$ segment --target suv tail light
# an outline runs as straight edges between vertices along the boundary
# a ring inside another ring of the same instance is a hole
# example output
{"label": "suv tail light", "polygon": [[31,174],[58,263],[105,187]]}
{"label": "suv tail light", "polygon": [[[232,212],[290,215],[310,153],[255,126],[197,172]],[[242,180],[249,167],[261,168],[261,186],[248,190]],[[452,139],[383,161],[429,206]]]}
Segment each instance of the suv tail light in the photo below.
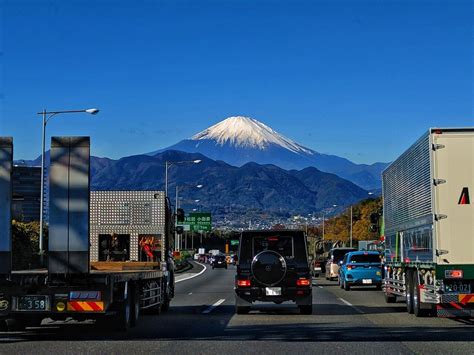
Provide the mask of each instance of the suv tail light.
{"label": "suv tail light", "polygon": [[347,268],[349,270],[355,269],[357,266],[353,265],[348,265]]}
{"label": "suv tail light", "polygon": [[251,281],[247,279],[243,280],[237,280],[237,286],[240,287],[250,287],[251,285]]}
{"label": "suv tail light", "polygon": [[296,283],[298,287],[299,286],[310,286],[311,282],[312,281],[306,278],[301,278],[299,279],[298,279]]}

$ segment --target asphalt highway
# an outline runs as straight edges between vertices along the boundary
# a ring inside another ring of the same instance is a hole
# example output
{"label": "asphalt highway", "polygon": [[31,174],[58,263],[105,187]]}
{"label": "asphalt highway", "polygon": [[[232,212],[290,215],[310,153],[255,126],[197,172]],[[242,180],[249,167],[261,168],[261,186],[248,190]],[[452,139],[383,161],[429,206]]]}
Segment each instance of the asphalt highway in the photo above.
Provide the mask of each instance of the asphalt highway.
{"label": "asphalt highway", "polygon": [[474,352],[474,322],[439,318],[417,318],[406,313],[404,303],[385,304],[382,292],[367,288],[355,288],[350,291],[341,290],[336,283],[319,278],[313,280],[313,315],[300,315],[294,304],[257,304],[248,315],[234,315],[234,285],[235,267],[213,270],[208,267],[203,273],[201,266],[196,266],[193,270],[177,277],[176,294],[168,313],[157,316],[145,315],[140,318],[139,325],[126,333],[115,332],[101,329],[90,322],[44,322],[40,328],[30,328],[20,333],[0,333],[0,353],[10,354],[17,353],[51,354],[56,353],[137,353],[203,354],[240,353],[276,354],[281,353],[376,354],[448,353],[465,354]]}

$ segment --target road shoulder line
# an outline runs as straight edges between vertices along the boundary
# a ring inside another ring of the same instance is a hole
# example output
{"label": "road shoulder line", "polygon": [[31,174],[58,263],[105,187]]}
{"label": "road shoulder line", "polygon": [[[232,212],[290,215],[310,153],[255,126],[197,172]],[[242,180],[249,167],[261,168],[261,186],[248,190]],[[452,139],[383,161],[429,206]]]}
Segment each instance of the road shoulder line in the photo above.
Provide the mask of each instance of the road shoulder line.
{"label": "road shoulder line", "polygon": [[186,277],[175,281],[175,283],[177,283],[191,279],[199,276],[205,272],[207,270],[207,266],[204,264],[199,263],[195,261],[195,263],[204,267],[200,272],[191,276]]}

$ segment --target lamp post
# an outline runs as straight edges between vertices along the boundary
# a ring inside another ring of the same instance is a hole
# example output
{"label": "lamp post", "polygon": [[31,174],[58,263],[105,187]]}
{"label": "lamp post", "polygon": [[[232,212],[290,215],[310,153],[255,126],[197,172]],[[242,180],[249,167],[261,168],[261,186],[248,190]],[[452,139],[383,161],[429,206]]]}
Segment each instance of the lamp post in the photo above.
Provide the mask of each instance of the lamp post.
{"label": "lamp post", "polygon": [[165,161],[165,195],[167,198],[168,194],[168,170],[171,166],[179,164],[183,164],[190,163],[197,164],[201,163],[202,160],[198,159],[197,160],[187,161]]}
{"label": "lamp post", "polygon": [[48,111],[45,109],[41,112],[36,113],[42,116],[42,144],[41,167],[41,175],[40,198],[40,219],[39,242],[39,248],[40,260],[41,266],[43,266],[44,254],[44,241],[43,230],[44,196],[44,182],[45,178],[44,174],[45,164],[45,151],[46,129],[47,123],[55,116],[61,114],[86,113],[94,115],[98,113],[100,109],[94,108],[78,110],[52,111]]}
{"label": "lamp post", "polygon": [[[179,235],[177,234],[176,227],[178,222],[177,219],[177,215],[179,199],[178,197],[179,191],[179,185],[176,185],[175,202],[175,251],[179,251],[181,247]],[[194,187],[199,189],[203,187],[203,186],[204,185],[201,184],[197,185],[181,185],[181,187]]]}

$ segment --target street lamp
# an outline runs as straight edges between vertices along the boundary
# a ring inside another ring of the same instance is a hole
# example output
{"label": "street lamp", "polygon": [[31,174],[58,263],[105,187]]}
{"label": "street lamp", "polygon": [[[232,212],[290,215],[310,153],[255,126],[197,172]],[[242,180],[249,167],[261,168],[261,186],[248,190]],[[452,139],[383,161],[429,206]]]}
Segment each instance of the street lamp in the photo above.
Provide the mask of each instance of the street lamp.
{"label": "street lamp", "polygon": [[45,175],[44,177],[45,159],[45,142],[46,126],[49,121],[55,116],[60,114],[81,113],[86,113],[90,114],[95,115],[100,111],[96,108],[89,108],[91,109],[76,110],[54,111],[48,111],[45,109],[41,112],[36,113],[42,116],[42,144],[41,167],[40,208],[40,221],[39,240],[39,244],[40,262],[43,267],[43,259],[44,249],[43,244],[44,240],[43,231],[43,221],[44,199],[44,183]]}
{"label": "street lamp", "polygon": [[168,170],[171,166],[179,164],[183,164],[190,163],[197,164],[201,163],[202,160],[198,159],[194,160],[188,161],[166,161],[165,164],[165,195],[167,198],[168,194]]}
{"label": "street lamp", "polygon": [[[179,235],[178,235],[176,230],[177,222],[177,216],[179,197],[178,199],[179,188],[180,186],[176,184],[175,208],[175,250],[178,251],[180,250],[180,240]],[[201,184],[197,184],[199,185],[181,185],[182,188],[183,187],[194,187],[198,189],[200,189],[204,186]]]}

